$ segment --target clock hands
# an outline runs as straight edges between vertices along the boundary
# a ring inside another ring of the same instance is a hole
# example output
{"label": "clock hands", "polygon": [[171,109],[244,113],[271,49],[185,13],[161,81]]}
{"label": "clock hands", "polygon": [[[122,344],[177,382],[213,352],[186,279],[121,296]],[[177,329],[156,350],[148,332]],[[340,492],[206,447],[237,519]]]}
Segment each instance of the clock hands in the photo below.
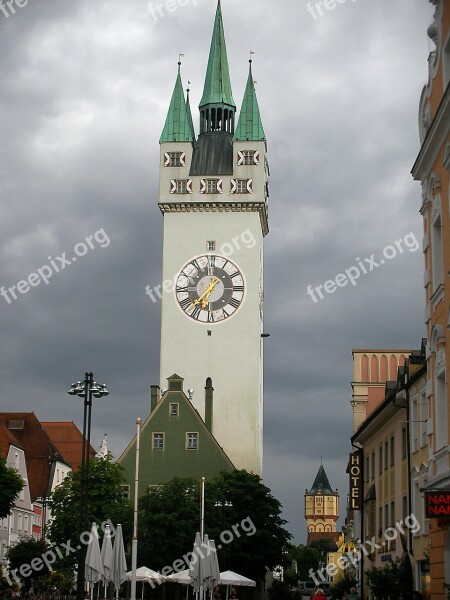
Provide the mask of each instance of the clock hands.
{"label": "clock hands", "polygon": [[192,304],[192,306],[198,305],[201,301],[201,305],[203,309],[206,308],[209,302],[209,297],[212,292],[214,288],[219,282],[220,281],[217,277],[213,277],[210,283],[207,287],[203,294],[196,299]]}

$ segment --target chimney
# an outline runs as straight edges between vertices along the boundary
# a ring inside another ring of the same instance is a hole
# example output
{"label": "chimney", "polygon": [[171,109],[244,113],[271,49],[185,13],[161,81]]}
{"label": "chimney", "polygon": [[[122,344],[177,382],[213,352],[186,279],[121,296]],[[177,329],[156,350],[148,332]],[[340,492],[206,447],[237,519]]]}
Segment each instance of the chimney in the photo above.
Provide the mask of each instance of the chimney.
{"label": "chimney", "polygon": [[151,385],[151,414],[155,410],[160,400],[160,387],[157,385]]}
{"label": "chimney", "polygon": [[213,413],[213,395],[214,389],[212,385],[212,379],[208,377],[206,380],[205,393],[205,424],[208,430],[212,433]]}

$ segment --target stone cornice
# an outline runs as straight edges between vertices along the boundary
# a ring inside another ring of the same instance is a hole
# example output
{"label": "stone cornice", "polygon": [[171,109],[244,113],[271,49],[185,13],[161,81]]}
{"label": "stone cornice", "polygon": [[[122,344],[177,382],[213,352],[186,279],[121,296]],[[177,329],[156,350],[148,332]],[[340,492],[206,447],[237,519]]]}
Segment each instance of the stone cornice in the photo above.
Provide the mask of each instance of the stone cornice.
{"label": "stone cornice", "polygon": [[269,230],[268,221],[267,209],[264,203],[260,202],[202,202],[195,201],[191,202],[160,202],[158,205],[162,213],[208,212],[258,212],[260,216],[262,232],[264,236],[268,234]]}
{"label": "stone cornice", "polygon": [[415,180],[423,180],[429,175],[440,149],[447,139],[448,131],[448,124],[450,121],[450,85],[448,85],[442,99],[435,116],[431,124],[411,172]]}

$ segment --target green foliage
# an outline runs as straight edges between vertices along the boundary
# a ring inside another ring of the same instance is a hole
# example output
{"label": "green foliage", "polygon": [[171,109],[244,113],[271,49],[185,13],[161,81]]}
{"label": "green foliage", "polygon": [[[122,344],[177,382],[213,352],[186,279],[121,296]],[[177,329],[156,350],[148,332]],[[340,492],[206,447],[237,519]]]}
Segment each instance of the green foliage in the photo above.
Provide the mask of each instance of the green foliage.
{"label": "green foliage", "polygon": [[[283,528],[286,522],[281,517],[281,505],[272,495],[259,476],[243,471],[223,472],[212,481],[206,483],[205,496],[205,534],[223,546],[218,555],[220,570],[231,569],[253,579],[264,579],[267,568],[271,570],[278,565],[287,564],[283,551],[291,535]],[[169,566],[192,550],[196,531],[200,531],[199,483],[193,480],[177,478],[157,489],[149,489],[140,502],[139,533],[139,563],[151,564],[152,568],[161,569],[165,566]],[[226,502],[233,504],[226,507],[215,506],[216,502]],[[221,535],[223,531],[229,532],[222,539]]]}
{"label": "green foliage", "polygon": [[11,599],[19,589],[19,586],[14,583],[11,587],[4,574],[3,568],[0,564],[0,600],[11,600]]}
{"label": "green foliage", "polygon": [[41,577],[35,582],[34,589],[35,593],[40,594],[55,592],[59,594],[69,594],[74,586],[75,584],[74,578],[66,574],[56,571],[52,571]]}
{"label": "green foliage", "polygon": [[383,568],[379,568],[373,567],[366,572],[367,582],[374,596],[378,598],[399,597],[407,599],[412,597],[413,586],[413,582],[411,562],[409,556],[405,553],[401,560],[397,558],[393,561],[388,562]]}
{"label": "green foliage", "polygon": [[17,471],[17,470],[7,467],[6,460],[0,456],[0,520],[7,517],[14,505],[16,499],[24,486],[24,481]]}
{"label": "green foliage", "polygon": [[148,489],[146,495],[140,499],[139,508],[139,563],[143,565],[151,565],[153,569],[159,570],[168,565],[172,564],[175,559],[180,559],[188,552],[192,551],[195,535],[199,528],[199,483],[192,479],[187,479],[176,478],[171,481],[157,488]]}
{"label": "green foliage", "polygon": [[344,570],[333,583],[331,590],[334,596],[338,598],[342,598],[345,592],[349,593],[352,587],[357,587],[357,582],[354,575],[350,573],[346,570]]}
{"label": "green foliage", "polygon": [[[123,490],[121,486],[125,481],[122,468],[118,463],[113,463],[111,453],[104,458],[100,458],[90,461],[88,488],[88,510],[80,524],[80,498],[81,476],[80,472],[69,473],[64,480],[54,491],[51,498],[52,520],[49,529],[49,537],[52,543],[60,546],[70,540],[73,548],[78,547],[80,534],[90,530],[92,522],[96,522],[99,527],[99,534],[103,535],[99,526],[110,519],[114,526],[121,522],[122,526],[125,544],[131,539],[132,529],[132,508],[130,502],[123,497]],[[60,570],[73,567],[77,559],[77,553],[72,553],[67,557],[55,563]]]}
{"label": "green foliage", "polygon": [[[22,566],[31,565],[33,559],[40,558],[48,550],[48,546],[46,542],[42,540],[35,540],[30,537],[21,540],[14,546],[10,547],[7,552],[7,558],[9,562],[8,568],[10,573],[16,569],[16,576],[20,579],[23,586],[24,592],[28,592],[31,586],[40,578],[46,575],[49,571],[47,567],[42,563],[42,569],[36,570],[28,569],[26,577],[21,574],[19,570]],[[11,575],[11,580],[15,579]]]}
{"label": "green foliage", "polygon": [[[297,562],[297,574],[293,583],[295,585],[297,581],[312,581],[309,574],[311,568],[315,573],[319,568],[321,562],[326,564],[327,556],[327,551],[330,541],[326,538],[315,541],[308,546],[304,545],[287,545],[287,553],[290,565]],[[291,583],[294,576],[292,567],[288,568],[285,574]]]}

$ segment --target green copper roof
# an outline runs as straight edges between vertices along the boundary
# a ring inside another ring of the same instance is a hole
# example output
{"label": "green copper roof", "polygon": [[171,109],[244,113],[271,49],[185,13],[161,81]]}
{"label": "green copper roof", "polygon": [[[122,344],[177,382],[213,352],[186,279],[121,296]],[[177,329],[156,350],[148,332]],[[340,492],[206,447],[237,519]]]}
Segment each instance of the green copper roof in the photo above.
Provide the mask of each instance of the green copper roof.
{"label": "green copper roof", "polygon": [[241,110],[236,130],[234,136],[234,140],[246,140],[257,141],[266,139],[261,119],[251,67],[251,60],[250,65],[249,74]]}
{"label": "green copper roof", "polygon": [[175,142],[194,141],[194,133],[192,123],[192,117],[189,119],[190,110],[187,109],[180,73],[180,65],[179,63],[178,74],[165,124],[163,131],[160,138],[160,142]]}
{"label": "green copper roof", "polygon": [[189,96],[189,90],[190,92],[189,88],[187,91],[186,104],[186,108],[187,114],[190,133],[192,137],[192,140],[196,141],[195,140],[195,133],[192,116],[190,105]]}
{"label": "green copper roof", "polygon": [[203,95],[199,107],[209,104],[225,104],[235,106],[235,104],[232,93],[226,47],[221,9],[220,0],[219,0],[217,8],[207,70],[204,87]]}
{"label": "green copper roof", "polygon": [[312,487],[308,493],[312,495],[319,492],[324,495],[336,495],[336,493],[332,490],[327,476],[324,469],[322,464],[319,469],[315,479]]}

